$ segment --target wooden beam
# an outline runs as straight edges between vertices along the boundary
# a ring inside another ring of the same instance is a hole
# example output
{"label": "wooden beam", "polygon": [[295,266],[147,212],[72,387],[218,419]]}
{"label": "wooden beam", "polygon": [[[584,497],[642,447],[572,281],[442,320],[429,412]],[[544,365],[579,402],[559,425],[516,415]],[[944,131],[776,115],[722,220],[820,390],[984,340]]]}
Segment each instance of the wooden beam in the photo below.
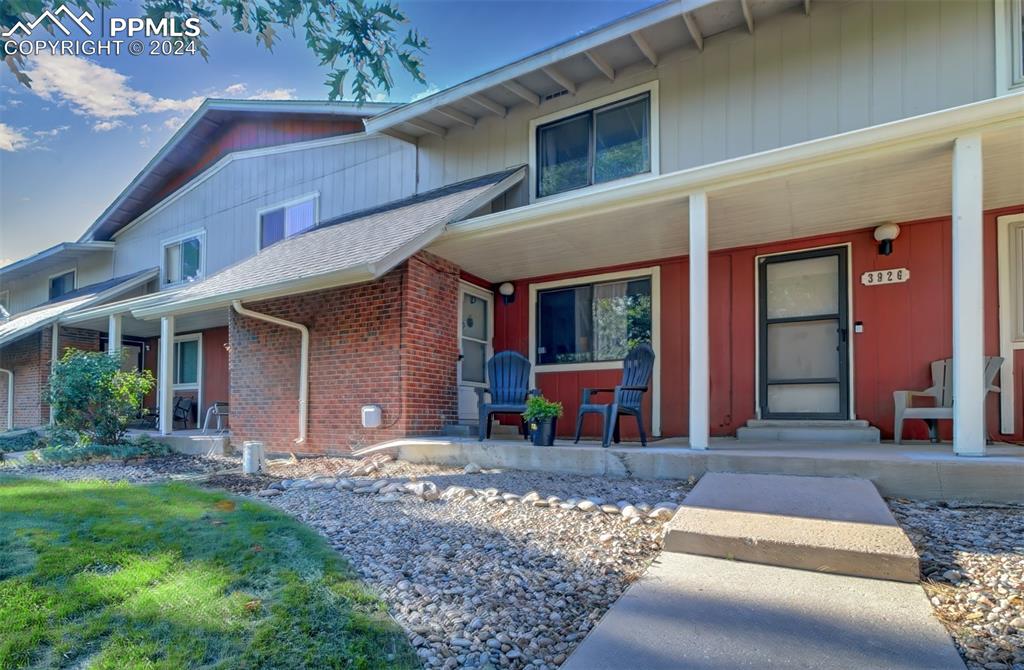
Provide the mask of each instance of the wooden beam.
{"label": "wooden beam", "polygon": [[415,146],[418,145],[418,138],[412,135],[403,132],[395,128],[386,128],[382,133],[386,135]]}
{"label": "wooden beam", "polygon": [[810,14],[811,4],[811,0],[804,0],[804,10],[805,14],[809,16]]}
{"label": "wooden beam", "polygon": [[754,22],[751,10],[749,4],[749,0],[740,0],[741,8],[749,33],[753,34],[754,30]]}
{"label": "wooden beam", "polygon": [[691,36],[699,51],[703,52],[704,44],[704,39],[699,27],[696,22],[691,13],[684,13],[683,16],[684,21]]}
{"label": "wooden beam", "polygon": [[643,35],[638,31],[630,33],[630,36],[637,47],[650,63],[656,67],[658,64],[658,56],[657,54]]}
{"label": "wooden beam", "polygon": [[576,94],[576,84],[571,80],[557,70],[552,66],[542,67],[543,72],[554,81],[572,94]]}
{"label": "wooden beam", "polygon": [[607,61],[594,51],[589,50],[584,53],[595,67],[610,80],[614,82],[615,76],[615,72],[614,70]]}
{"label": "wooden beam", "polygon": [[406,120],[406,123],[412,126],[431,134],[444,138],[448,130],[445,128],[420,118]]}
{"label": "wooden beam", "polygon": [[540,96],[536,93],[515,81],[516,80],[510,80],[502,83],[502,86],[514,94],[520,97],[535,106],[540,106]]}
{"label": "wooden beam", "polygon": [[438,112],[460,123],[469,127],[475,127],[477,120],[473,117],[458,110],[450,107],[441,106],[437,108]]}
{"label": "wooden beam", "polygon": [[469,95],[469,99],[476,104],[493,113],[503,118],[507,116],[508,111],[505,107],[490,99],[480,94]]}

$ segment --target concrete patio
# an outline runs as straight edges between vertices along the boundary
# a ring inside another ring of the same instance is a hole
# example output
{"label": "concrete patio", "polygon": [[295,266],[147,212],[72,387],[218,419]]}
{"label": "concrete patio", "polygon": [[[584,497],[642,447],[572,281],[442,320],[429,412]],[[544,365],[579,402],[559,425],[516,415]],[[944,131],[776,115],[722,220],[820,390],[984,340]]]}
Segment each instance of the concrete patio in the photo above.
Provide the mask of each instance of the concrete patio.
{"label": "concrete patio", "polygon": [[403,461],[459,466],[472,462],[481,466],[568,473],[598,476],[661,479],[684,479],[710,472],[857,477],[871,480],[883,496],[923,499],[968,500],[1000,502],[1024,502],[1024,447],[1005,444],[990,445],[984,458],[955,457],[949,444],[912,443],[822,444],[803,442],[755,442],[724,438],[712,439],[710,450],[692,450],[685,438],[659,440],[644,448],[637,443],[602,448],[598,442],[582,442],[576,446],[570,440],[557,440],[555,447],[535,447],[522,439],[493,439],[482,442],[470,437],[425,437],[388,441],[373,448],[393,450]]}

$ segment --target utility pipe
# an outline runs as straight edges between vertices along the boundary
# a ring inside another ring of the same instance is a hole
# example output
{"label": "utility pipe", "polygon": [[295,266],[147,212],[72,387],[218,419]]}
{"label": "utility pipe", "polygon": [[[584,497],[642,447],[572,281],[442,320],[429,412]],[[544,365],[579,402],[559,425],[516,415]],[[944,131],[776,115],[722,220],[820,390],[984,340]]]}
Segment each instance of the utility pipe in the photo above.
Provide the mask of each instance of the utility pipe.
{"label": "utility pipe", "polygon": [[14,429],[13,421],[14,399],[14,372],[8,369],[0,369],[0,373],[6,373],[8,380],[7,415],[6,430],[10,431]]}
{"label": "utility pipe", "polygon": [[304,444],[307,436],[308,414],[308,378],[309,356],[309,329],[304,325],[276,317],[253,311],[243,306],[240,300],[233,300],[232,305],[235,311],[241,315],[297,330],[301,333],[299,384],[299,437],[293,441],[297,444]]}

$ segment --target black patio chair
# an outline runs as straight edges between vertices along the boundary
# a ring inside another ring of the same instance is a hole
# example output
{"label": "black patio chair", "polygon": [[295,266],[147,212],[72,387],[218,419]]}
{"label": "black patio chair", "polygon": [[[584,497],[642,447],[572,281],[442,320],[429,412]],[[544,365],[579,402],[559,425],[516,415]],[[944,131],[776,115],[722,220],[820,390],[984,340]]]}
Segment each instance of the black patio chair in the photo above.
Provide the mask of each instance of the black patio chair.
{"label": "black patio chair", "polygon": [[[616,444],[620,442],[619,424],[621,415],[633,416],[637,422],[642,446],[646,446],[646,434],[643,419],[642,403],[643,395],[647,391],[655,360],[655,355],[651,345],[645,343],[637,346],[629,352],[623,364],[623,372],[621,384],[613,388],[583,388],[582,399],[577,418],[575,442],[579,442],[585,413],[599,413],[603,418],[602,447],[608,447],[612,438]],[[601,393],[610,393],[614,395],[610,404],[591,403],[592,396]]]}
{"label": "black patio chair", "polygon": [[[491,416],[498,414],[519,414],[520,430],[525,439],[529,437],[526,422],[521,415],[526,409],[526,400],[528,396],[537,394],[537,390],[529,388],[531,364],[527,358],[515,351],[503,351],[494,355],[487,363],[489,388],[477,388],[479,425],[479,440],[489,439],[491,434]],[[490,403],[485,402],[485,394],[491,395]]]}
{"label": "black patio chair", "polygon": [[172,420],[172,425],[179,422],[184,424],[184,428],[188,428],[188,422],[192,420],[194,401],[191,397],[183,396],[177,396],[174,401]]}

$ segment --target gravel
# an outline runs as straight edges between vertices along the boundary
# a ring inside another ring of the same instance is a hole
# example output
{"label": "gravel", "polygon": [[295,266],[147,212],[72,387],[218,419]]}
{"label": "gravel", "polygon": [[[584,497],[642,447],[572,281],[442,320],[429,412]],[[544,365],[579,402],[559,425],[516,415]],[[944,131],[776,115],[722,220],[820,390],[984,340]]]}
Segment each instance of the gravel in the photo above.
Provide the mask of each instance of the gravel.
{"label": "gravel", "polygon": [[[513,471],[484,471],[468,474],[456,469],[386,462],[368,477],[345,478],[345,470],[323,459],[324,463],[318,473],[311,463],[301,463],[304,480],[286,479],[256,495],[316,528],[387,601],[394,616],[406,629],[426,668],[554,668],[561,664],[626,587],[644,572],[661,547],[664,513],[652,516],[657,509],[672,510],[690,488],[689,482],[617,480]],[[270,463],[273,475],[299,475],[292,466]],[[634,518],[621,513],[627,506],[638,512]]]}
{"label": "gravel", "polygon": [[951,503],[890,500],[890,506],[920,554],[923,584],[938,617],[946,626],[971,670],[1024,670],[1024,506],[964,505]]}

